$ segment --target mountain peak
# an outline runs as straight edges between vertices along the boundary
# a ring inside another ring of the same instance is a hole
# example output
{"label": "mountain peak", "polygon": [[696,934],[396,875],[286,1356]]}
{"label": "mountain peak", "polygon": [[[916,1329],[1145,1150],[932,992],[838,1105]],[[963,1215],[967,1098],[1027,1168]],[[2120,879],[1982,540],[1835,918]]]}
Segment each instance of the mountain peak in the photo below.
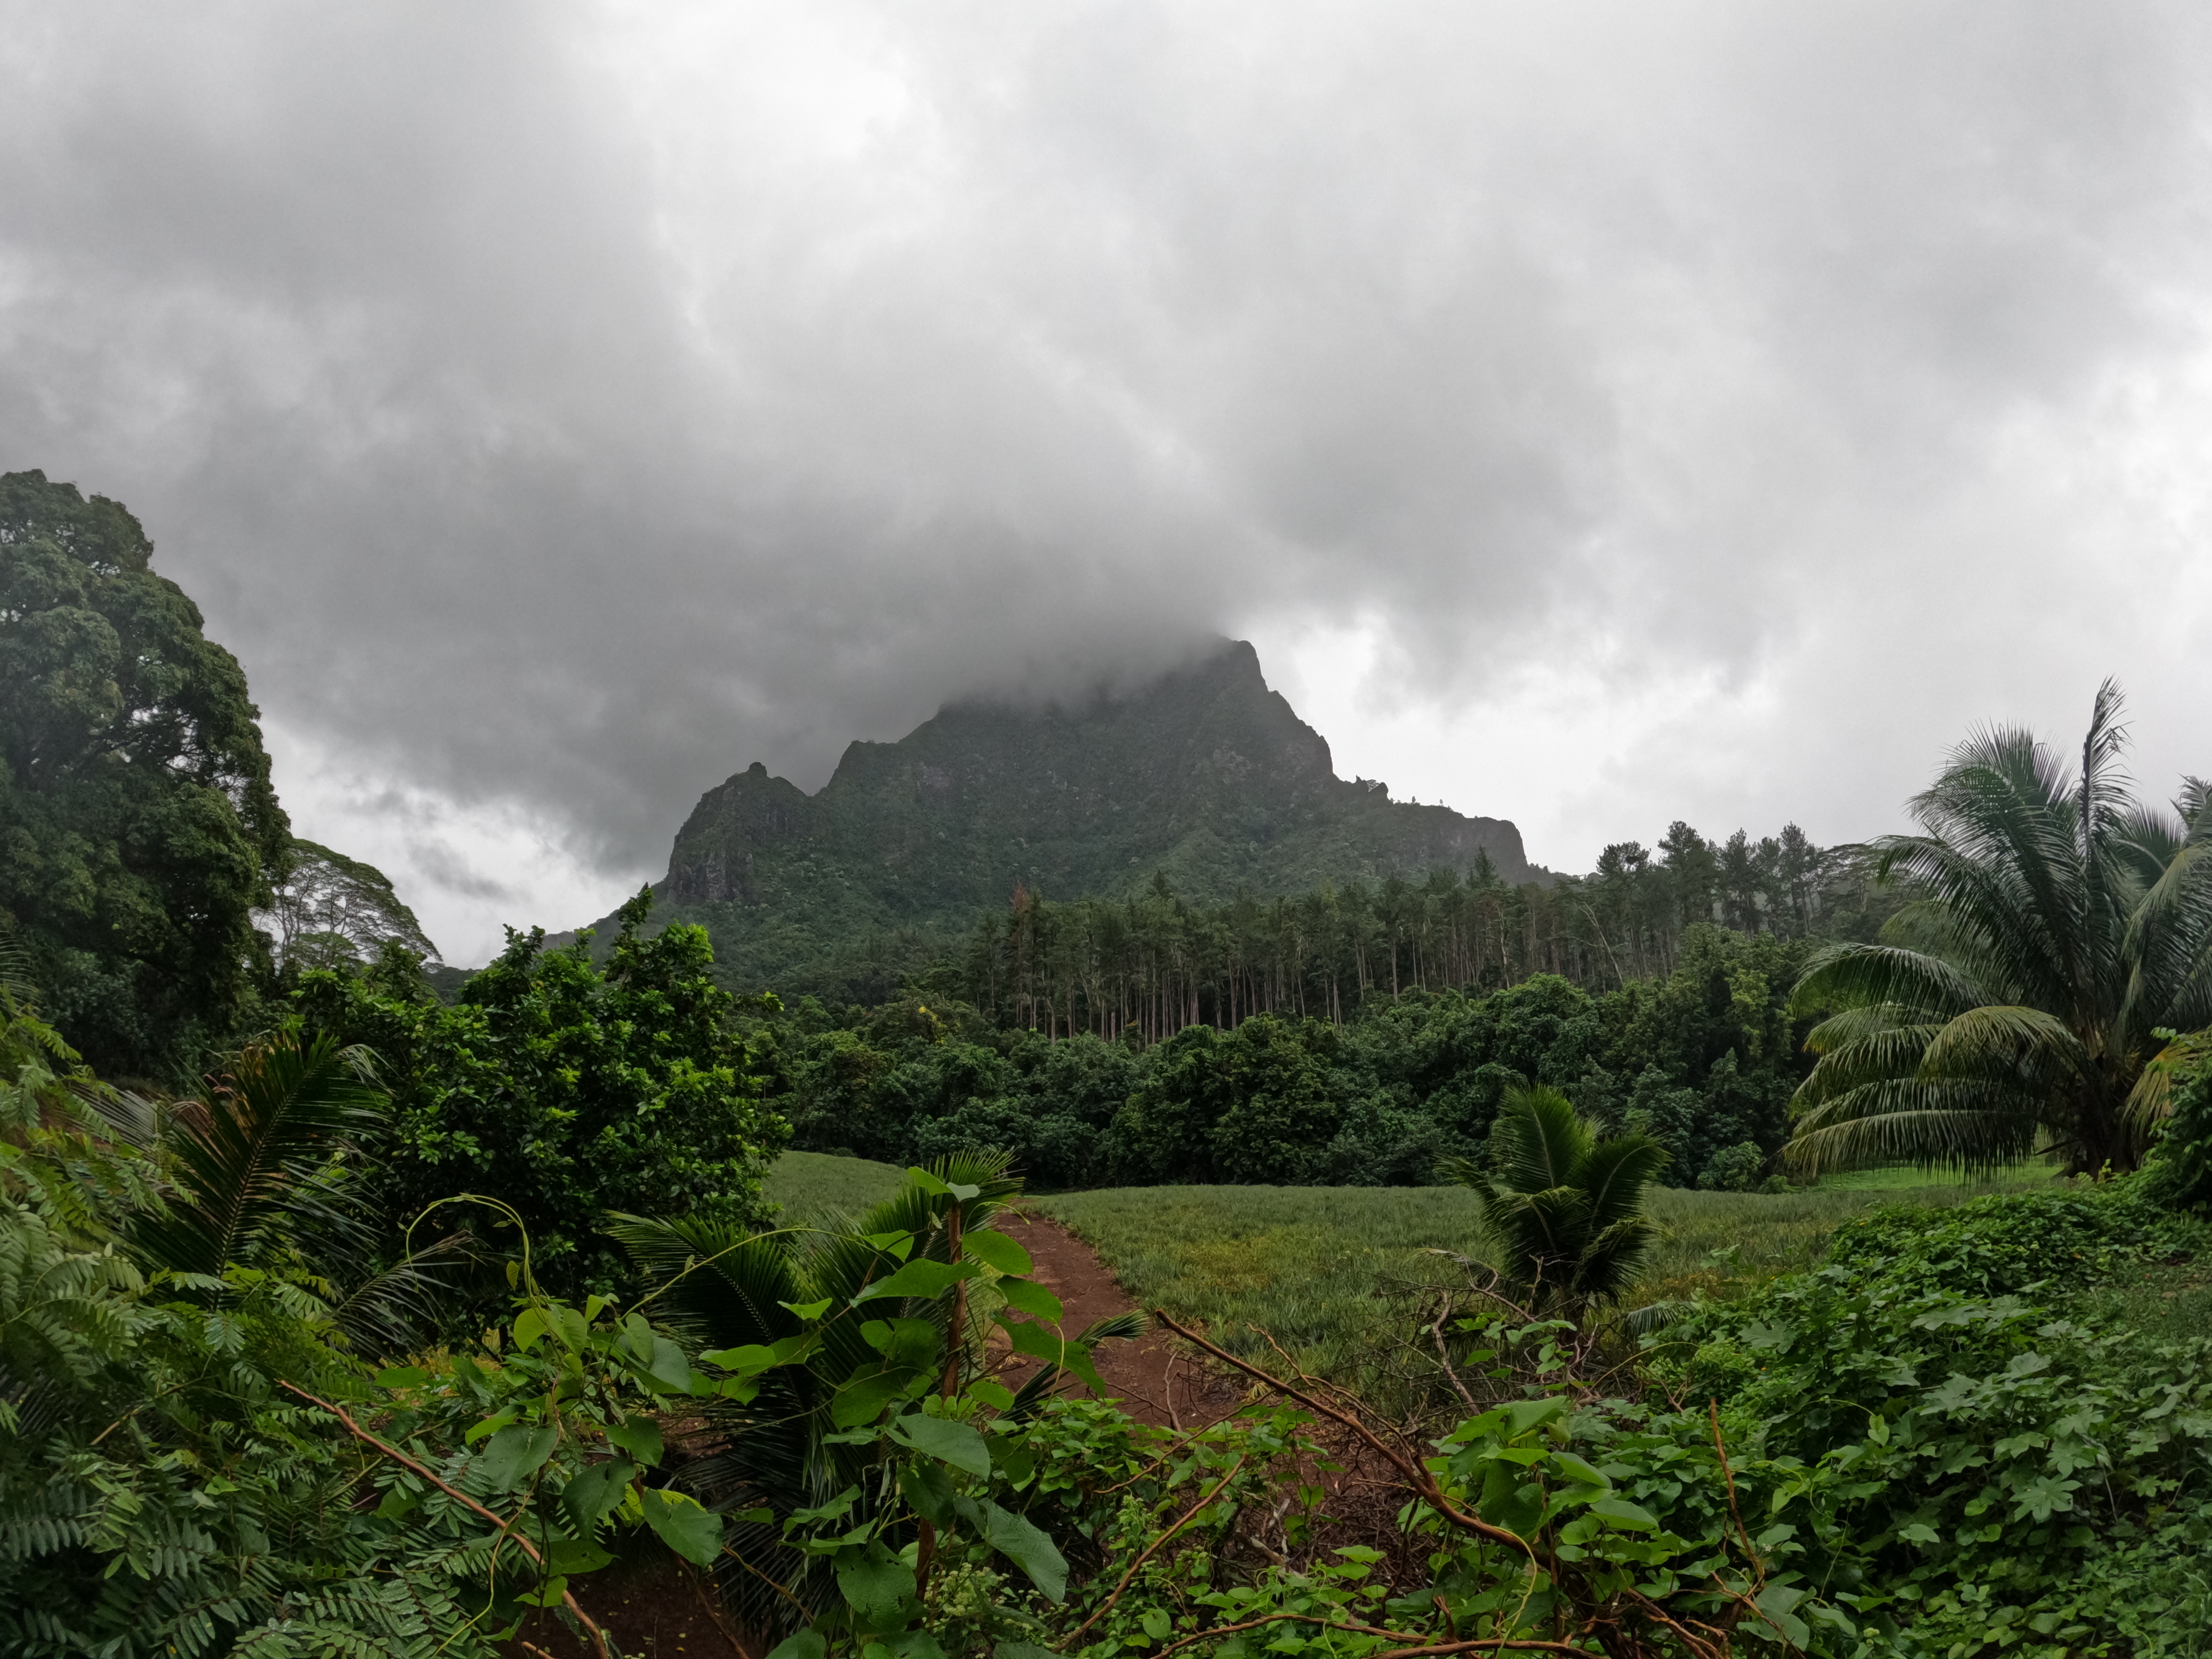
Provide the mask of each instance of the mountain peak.
{"label": "mountain peak", "polygon": [[1224,641],[1218,649],[1139,687],[1025,707],[977,700],[949,704],[900,741],[851,743],[829,782],[811,797],[757,763],[704,794],[676,838],[660,896],[679,914],[707,924],[732,979],[793,991],[819,974],[806,964],[826,945],[904,933],[942,945],[1019,886],[1057,899],[1127,897],[1162,873],[1181,895],[1200,900],[1284,893],[1440,866],[1465,870],[1484,852],[1508,882],[1532,878],[1517,830],[1509,822],[1393,801],[1381,784],[1334,775],[1328,744],[1267,683],[1249,641]]}

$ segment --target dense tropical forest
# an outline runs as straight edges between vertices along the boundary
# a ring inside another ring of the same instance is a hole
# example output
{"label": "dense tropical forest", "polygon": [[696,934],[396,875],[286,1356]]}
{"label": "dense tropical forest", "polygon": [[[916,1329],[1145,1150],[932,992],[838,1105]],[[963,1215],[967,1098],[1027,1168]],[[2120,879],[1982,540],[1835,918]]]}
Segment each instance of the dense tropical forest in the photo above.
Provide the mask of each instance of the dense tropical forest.
{"label": "dense tropical forest", "polygon": [[[1164,864],[1121,892],[996,902],[869,999],[764,990],[717,961],[714,931],[641,892],[594,939],[521,932],[480,972],[445,969],[392,885],[371,867],[291,834],[244,678],[122,506],[21,472],[0,489],[0,1650],[33,1656],[617,1654],[635,1603],[690,1597],[697,1645],[771,1659],[1434,1658],[1493,1650],[1648,1659],[2200,1654],[2212,1636],[2212,790],[2189,779],[2167,808],[2131,793],[2118,691],[2101,692],[2078,751],[1999,728],[1944,757],[1905,833],[1849,849],[1671,829],[1656,849],[1618,844],[1586,878],[1506,880],[1485,848],[1360,875],[1183,896]],[[1191,1423],[1126,1411],[1102,1368],[1136,1341],[1170,1342],[1220,1407]],[[1030,1240],[1057,1215],[1151,1305],[1078,1323]],[[1380,816],[1328,781],[1328,810],[1287,839],[1320,861],[1450,823]],[[1840,1184],[1898,1170],[2008,1181],[1984,1197]],[[847,1184],[830,1204],[774,1197],[788,1147]],[[1268,1259],[1255,1216],[1289,1208],[1326,1267]],[[1324,1343],[1318,1297],[1264,1297],[1299,1269],[1335,1279]],[[1738,1271],[1788,1216],[1796,1256],[1772,1272]],[[1700,1228],[1702,1270],[1658,1278]]]}

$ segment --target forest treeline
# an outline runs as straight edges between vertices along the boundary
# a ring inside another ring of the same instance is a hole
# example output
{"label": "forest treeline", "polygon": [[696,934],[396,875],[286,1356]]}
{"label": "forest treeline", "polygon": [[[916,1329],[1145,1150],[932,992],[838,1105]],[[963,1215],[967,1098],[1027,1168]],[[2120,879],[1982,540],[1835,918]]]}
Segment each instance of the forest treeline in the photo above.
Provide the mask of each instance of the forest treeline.
{"label": "forest treeline", "polygon": [[1505,1091],[1525,1079],[1555,1085],[1602,1127],[1649,1132],[1668,1147],[1667,1183],[1743,1189],[1773,1179],[1771,1157],[1788,1135],[1788,1099],[1811,1066],[1788,995],[1815,941],[1696,923],[1674,940],[1672,971],[1597,990],[1547,972],[1495,989],[1426,988],[1407,975],[1340,1024],[1314,1013],[1237,1005],[1234,1024],[1189,1020],[1149,1038],[1150,1016],[1120,1022],[1110,1039],[1094,1031],[1006,1022],[975,1004],[918,988],[874,1008],[834,1012],[811,997],[788,1009],[771,998],[750,1004],[751,1052],[773,1103],[792,1121],[795,1146],[911,1164],[977,1146],[1011,1149],[1032,1182],[1048,1188],[1189,1182],[1279,1184],[1431,1184],[1443,1158],[1483,1156]]}
{"label": "forest treeline", "polygon": [[1855,848],[1817,848],[1795,823],[1755,842],[1742,830],[1715,842],[1678,819],[1654,850],[1633,841],[1608,845],[1590,876],[1515,885],[1502,880],[1485,854],[1464,876],[1449,868],[1265,900],[1247,896],[1217,906],[1187,902],[1158,875],[1141,896],[1055,902],[1018,888],[1007,909],[980,919],[963,948],[907,976],[908,989],[957,997],[1001,1025],[1113,1040],[1129,1029],[1153,1042],[1189,1024],[1228,1029],[1258,1013],[1343,1023],[1380,999],[1396,1000],[1407,990],[1489,992],[1546,974],[1595,991],[1668,975],[1682,963],[1690,936],[1707,926],[1790,939],[1869,939],[1901,895],[1875,887],[1869,860]]}

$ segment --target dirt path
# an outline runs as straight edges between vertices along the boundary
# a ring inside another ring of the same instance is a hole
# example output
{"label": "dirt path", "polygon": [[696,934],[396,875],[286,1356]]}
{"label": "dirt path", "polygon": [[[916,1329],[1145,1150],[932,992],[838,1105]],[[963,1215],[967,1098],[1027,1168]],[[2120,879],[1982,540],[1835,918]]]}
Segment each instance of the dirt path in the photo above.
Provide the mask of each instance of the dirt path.
{"label": "dirt path", "polygon": [[[1200,1367],[1165,1333],[1155,1330],[1133,1341],[1116,1340],[1103,1345],[1093,1356],[1100,1373],[1130,1416],[1149,1424],[1182,1430],[1201,1426],[1229,1415],[1242,1401],[1237,1385]],[[996,1227],[1024,1245],[1036,1264],[1035,1279],[1054,1292],[1063,1303],[1062,1331],[1073,1336],[1097,1320],[1130,1310],[1136,1305],[1091,1248],[1056,1222],[1033,1212],[998,1219]],[[1004,1372],[1012,1387],[1035,1370],[1032,1364]]]}
{"label": "dirt path", "polygon": [[[624,1654],[669,1659],[750,1659],[718,1626],[696,1579],[667,1559],[575,1578],[572,1586],[586,1609],[605,1623]],[[1234,1412],[1243,1396],[1237,1383],[1200,1367],[1164,1332],[1153,1331],[1133,1341],[1117,1340],[1103,1345],[1094,1355],[1099,1372],[1130,1417],[1182,1431],[1215,1422]],[[1073,1336],[1094,1322],[1136,1306],[1091,1248],[1051,1219],[1029,1212],[1001,1218],[994,1224],[1027,1248],[1035,1264],[1034,1278],[1061,1298],[1063,1330]],[[588,1650],[550,1614],[536,1614],[506,1650],[516,1659],[589,1659]],[[1018,1386],[1036,1367],[1027,1363],[1000,1372],[1009,1386]]]}

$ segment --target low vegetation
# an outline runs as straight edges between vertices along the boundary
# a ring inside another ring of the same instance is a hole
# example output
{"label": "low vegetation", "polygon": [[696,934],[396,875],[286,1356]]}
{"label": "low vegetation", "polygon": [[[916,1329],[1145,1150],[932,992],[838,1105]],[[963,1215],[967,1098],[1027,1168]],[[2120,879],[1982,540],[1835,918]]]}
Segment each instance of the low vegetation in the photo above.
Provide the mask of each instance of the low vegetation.
{"label": "low vegetation", "polygon": [[[1460,1259],[1486,1256],[1480,1205],[1473,1193],[1455,1186],[1407,1192],[1352,1188],[1165,1187],[1115,1189],[1039,1197],[1036,1206],[1097,1249],[1115,1275],[1141,1303],[1204,1324],[1237,1353],[1256,1358],[1270,1352],[1263,1330],[1310,1372],[1370,1392],[1391,1388],[1405,1317],[1423,1296],[1466,1281]],[[1632,1302],[1737,1300],[1781,1276],[1819,1267],[1839,1226],[1878,1207],[1899,1204],[1915,1212],[1941,1210],[1999,1188],[1954,1182],[1949,1185],[1801,1190],[1778,1195],[1652,1190],[1644,1206],[1657,1232]]]}

